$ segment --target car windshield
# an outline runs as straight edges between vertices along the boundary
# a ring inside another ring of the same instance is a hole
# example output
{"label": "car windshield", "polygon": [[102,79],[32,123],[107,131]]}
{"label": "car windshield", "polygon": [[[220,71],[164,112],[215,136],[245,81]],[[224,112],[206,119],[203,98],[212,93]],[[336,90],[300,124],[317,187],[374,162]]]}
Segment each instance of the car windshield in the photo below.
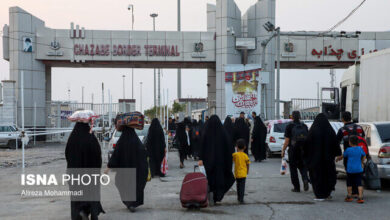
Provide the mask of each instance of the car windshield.
{"label": "car windshield", "polygon": [[290,122],[288,122],[284,123],[274,124],[274,132],[279,133],[284,133],[286,128],[289,123]]}
{"label": "car windshield", "polygon": [[390,142],[390,123],[388,124],[376,124],[376,127],[382,142],[382,143],[389,142]]}
{"label": "car windshield", "polygon": [[[145,125],[143,129],[144,130],[141,130],[135,129],[137,135],[140,136],[146,136],[148,132],[149,126],[151,125]],[[115,137],[119,137],[121,136],[121,132],[119,131],[118,130],[115,134]]]}

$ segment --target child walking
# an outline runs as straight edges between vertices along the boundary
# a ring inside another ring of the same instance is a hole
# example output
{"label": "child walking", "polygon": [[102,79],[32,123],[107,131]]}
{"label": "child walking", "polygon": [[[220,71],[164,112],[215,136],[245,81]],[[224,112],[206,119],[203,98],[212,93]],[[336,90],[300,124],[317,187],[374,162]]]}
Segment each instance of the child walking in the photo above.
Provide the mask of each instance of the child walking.
{"label": "child walking", "polygon": [[359,196],[357,202],[360,203],[364,203],[363,196],[362,176],[363,170],[363,162],[367,156],[364,151],[358,144],[358,136],[352,135],[349,139],[349,145],[351,146],[344,151],[344,157],[347,161],[347,188],[348,194],[344,201],[349,202],[353,202],[352,193],[352,187],[358,187]]}
{"label": "child walking", "polygon": [[244,139],[238,139],[236,143],[237,152],[233,154],[233,161],[235,165],[234,168],[234,173],[236,181],[237,191],[237,196],[239,203],[244,204],[245,184],[247,175],[249,172],[249,167],[250,161],[248,155],[244,152],[246,148],[246,143]]}

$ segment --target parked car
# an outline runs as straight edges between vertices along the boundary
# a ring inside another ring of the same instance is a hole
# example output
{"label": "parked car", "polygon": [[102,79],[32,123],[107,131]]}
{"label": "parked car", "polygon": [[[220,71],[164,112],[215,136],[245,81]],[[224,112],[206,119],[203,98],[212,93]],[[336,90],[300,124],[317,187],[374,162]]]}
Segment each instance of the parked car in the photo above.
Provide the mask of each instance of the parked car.
{"label": "parked car", "polygon": [[292,120],[290,119],[284,119],[280,120],[270,120],[265,122],[266,128],[267,126],[267,135],[266,142],[268,146],[267,151],[268,157],[272,157],[276,154],[281,154],[281,152],[284,142],[284,136],[285,130],[287,126]]}
{"label": "parked car", "polygon": [[9,148],[14,149],[16,148],[16,138],[18,142],[18,148],[21,148],[22,144],[21,140],[20,133],[17,127],[13,125],[0,125],[0,145],[5,146]]}
{"label": "parked car", "polygon": [[[369,153],[374,163],[376,163],[378,167],[379,175],[381,179],[390,179],[390,122],[373,122],[371,123],[367,122],[359,123],[362,127],[365,133],[369,151]],[[336,167],[339,172],[345,172],[345,170],[342,161],[337,163]]]}
{"label": "parked car", "polygon": [[[115,147],[118,140],[121,135],[121,132],[116,130],[115,130],[111,137],[109,141],[109,146],[108,159],[110,158],[113,152]],[[141,130],[135,129],[135,131],[142,143],[144,143],[146,136],[147,136],[150,125],[151,124],[145,124],[143,130]]]}

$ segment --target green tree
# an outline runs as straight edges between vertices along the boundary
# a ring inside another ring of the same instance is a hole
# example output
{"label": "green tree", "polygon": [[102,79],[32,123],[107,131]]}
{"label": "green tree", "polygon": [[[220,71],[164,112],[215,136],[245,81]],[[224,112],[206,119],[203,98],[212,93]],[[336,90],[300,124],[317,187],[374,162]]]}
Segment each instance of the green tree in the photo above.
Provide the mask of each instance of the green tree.
{"label": "green tree", "polygon": [[180,104],[176,102],[174,102],[172,106],[172,113],[175,114],[180,113],[178,112],[183,112],[185,109],[186,105],[184,104]]}

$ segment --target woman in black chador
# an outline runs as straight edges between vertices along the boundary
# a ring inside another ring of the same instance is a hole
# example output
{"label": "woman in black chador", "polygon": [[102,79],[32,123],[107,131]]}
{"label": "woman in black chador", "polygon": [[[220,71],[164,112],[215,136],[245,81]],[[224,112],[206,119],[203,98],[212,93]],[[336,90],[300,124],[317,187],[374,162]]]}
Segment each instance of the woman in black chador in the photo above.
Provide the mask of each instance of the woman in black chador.
{"label": "woman in black chador", "polygon": [[154,118],[151,123],[146,140],[145,145],[149,158],[149,163],[152,177],[157,176],[164,176],[161,172],[161,164],[163,159],[165,155],[165,148],[166,148],[164,132],[162,128],[158,119]]}
{"label": "woman in black chador", "polygon": [[[78,171],[72,168],[95,168],[99,172],[102,165],[101,149],[97,139],[94,135],[90,133],[90,124],[78,122],[70,135],[66,146],[65,153],[67,164],[68,172],[73,173]],[[90,185],[87,189],[88,192],[93,194],[95,201],[74,201],[78,200],[71,196],[71,219],[76,220],[86,218],[90,215],[90,219],[98,219],[99,213],[104,213],[100,201],[100,186],[94,186]],[[70,185],[70,190],[77,190],[77,188],[81,186]]]}
{"label": "woman in black chador", "polygon": [[131,212],[134,212],[136,207],[141,206],[144,202],[144,190],[146,183],[148,174],[148,170],[147,155],[146,150],[144,146],[139,139],[134,129],[129,127],[124,127],[121,135],[117,143],[111,158],[108,163],[108,168],[113,168],[115,172],[115,168],[136,168],[136,201],[126,201],[130,194],[133,193],[130,187],[131,184],[134,179],[134,177],[129,174],[128,170],[120,169],[116,170],[115,184],[120,194],[122,201]]}
{"label": "woman in black chador", "polygon": [[266,159],[266,140],[267,130],[263,122],[259,116],[256,116],[254,120],[254,127],[252,133],[251,151],[254,156],[255,160],[259,162]]}
{"label": "woman in black chador", "polygon": [[235,180],[232,171],[232,149],[225,146],[231,146],[225,130],[218,116],[214,115],[205,123],[201,140],[201,145],[200,158],[199,165],[204,165],[207,175],[208,182],[209,186],[209,190],[212,194],[209,198],[213,200],[211,203],[221,201],[223,198],[225,193],[230,189],[233,184]]}
{"label": "woman in black chador", "polygon": [[324,114],[319,114],[315,119],[309,131],[307,139],[304,148],[304,157],[308,167],[314,193],[317,199],[325,199],[330,197],[331,191],[335,190],[336,178],[335,157],[341,155],[341,150],[336,138],[336,135],[328,120]]}
{"label": "woman in black chador", "polygon": [[243,118],[239,118],[235,120],[234,127],[233,141],[235,144],[237,140],[243,138],[245,141],[247,148],[245,149],[245,153],[249,155],[248,153],[249,139],[250,130],[247,124]]}
{"label": "woman in black chador", "polygon": [[223,126],[225,130],[227,133],[227,134],[229,141],[232,152],[235,152],[235,145],[233,141],[233,136],[234,132],[233,132],[234,130],[233,123],[230,117],[228,116],[227,116],[224,121]]}

